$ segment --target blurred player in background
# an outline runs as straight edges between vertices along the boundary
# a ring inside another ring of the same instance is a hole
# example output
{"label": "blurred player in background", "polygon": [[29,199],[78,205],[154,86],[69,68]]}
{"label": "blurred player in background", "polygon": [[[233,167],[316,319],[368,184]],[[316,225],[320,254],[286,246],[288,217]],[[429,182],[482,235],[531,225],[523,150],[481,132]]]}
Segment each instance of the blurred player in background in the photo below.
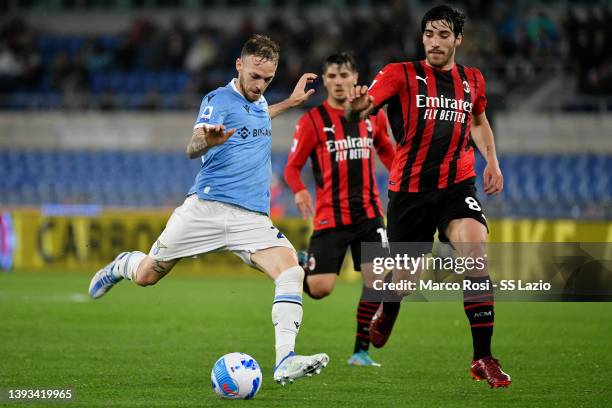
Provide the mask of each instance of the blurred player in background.
{"label": "blurred player in background", "polygon": [[[359,86],[351,92],[351,106],[347,115],[352,121],[367,115],[372,110],[387,104],[392,129],[398,146],[389,181],[390,199],[388,209],[389,241],[394,242],[428,243],[423,252],[431,252],[434,235],[437,228],[440,241],[451,243],[463,257],[484,257],[488,231],[487,222],[476,196],[473,141],[487,162],[484,172],[485,194],[497,194],[503,190],[503,179],[498,162],[492,131],[485,114],[486,100],[484,78],[478,69],[455,63],[455,51],[462,41],[465,16],[459,11],[446,6],[437,6],[428,11],[422,19],[422,36],[426,57],[425,61],[394,63],[385,66],[376,76],[370,88]],[[497,360],[491,356],[491,341],[494,323],[493,290],[487,268],[468,270],[465,279],[480,285],[484,289],[464,291],[464,309],[470,323],[474,351],[470,373],[474,379],[487,381],[491,387],[507,387],[511,382],[510,376],[503,372]],[[392,292],[385,294],[385,300],[374,316],[370,330],[371,341],[377,347],[383,346],[387,340],[399,311],[401,296]],[[403,271],[397,270],[385,277],[386,281],[398,282]]]}
{"label": "blurred player in background", "polygon": [[263,95],[275,74],[279,58],[279,46],[266,36],[255,35],[245,43],[236,64],[238,78],[206,95],[203,99],[187,151],[189,158],[201,158],[202,165],[184,203],[174,211],[164,230],[147,255],[140,252],[124,252],[95,275],[88,289],[92,298],[99,298],[124,277],[141,286],[153,285],[166,275],[181,258],[223,249],[232,251],[250,265],[260,269],[273,279],[276,286],[272,312],[276,343],[276,360],[274,380],[282,385],[301,377],[319,373],[329,360],[326,354],[303,356],[294,354],[295,341],[302,319],[302,289],[304,273],[297,261],[295,250],[282,233],[273,226],[269,217],[271,166],[271,119],[287,109],[301,104],[311,96],[314,90],[305,91],[305,86],[317,77],[313,74],[304,74],[289,99],[269,107]]}
{"label": "blurred player in background", "polygon": [[305,269],[307,274],[304,287],[306,292],[316,300],[331,294],[348,247],[351,251],[355,270],[362,272],[362,293],[357,312],[357,328],[354,352],[347,363],[358,366],[381,366],[368,355],[370,322],[380,303],[374,301],[377,297],[372,285],[374,279],[371,261],[361,257],[361,242],[386,242],[383,215],[375,178],[375,162],[373,151],[377,152],[385,166],[390,169],[394,155],[394,150],[388,134],[388,120],[383,110],[357,123],[349,123],[345,117],[349,91],[357,84],[358,74],[353,57],[345,52],[329,56],[323,66],[323,82],[328,94],[323,104],[310,110],[301,117],[296,127],[293,143],[285,170],[285,179],[295,195],[296,204],[305,220],[313,215],[313,201],[301,178],[300,171],[310,157],[316,183],[316,209],[314,213],[314,232],[310,241]]}

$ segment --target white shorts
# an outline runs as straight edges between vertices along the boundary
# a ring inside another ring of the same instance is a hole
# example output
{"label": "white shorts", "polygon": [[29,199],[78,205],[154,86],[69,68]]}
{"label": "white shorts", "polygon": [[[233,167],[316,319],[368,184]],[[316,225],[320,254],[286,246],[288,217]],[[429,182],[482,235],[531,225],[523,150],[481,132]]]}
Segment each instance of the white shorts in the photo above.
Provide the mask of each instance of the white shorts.
{"label": "white shorts", "polygon": [[295,250],[289,241],[279,230],[275,228],[267,215],[251,211],[234,205],[216,201],[201,200],[195,194],[186,198],[183,204],[174,210],[164,230],[149,252],[149,256],[155,260],[166,261],[222,250],[228,250],[233,252],[249,265],[255,267],[250,258],[251,254],[259,250],[275,247],[285,247]]}

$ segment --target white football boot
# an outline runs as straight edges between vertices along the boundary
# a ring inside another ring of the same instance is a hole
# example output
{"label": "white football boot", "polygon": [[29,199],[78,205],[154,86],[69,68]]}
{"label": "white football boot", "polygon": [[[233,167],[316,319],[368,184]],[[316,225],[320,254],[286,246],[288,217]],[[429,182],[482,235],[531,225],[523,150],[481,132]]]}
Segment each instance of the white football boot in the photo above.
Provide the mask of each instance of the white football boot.
{"label": "white football boot", "polygon": [[279,365],[275,368],[274,375],[274,381],[281,385],[286,385],[287,383],[291,383],[296,379],[304,377],[310,377],[320,373],[322,369],[328,365],[329,357],[327,354],[323,353],[307,356],[297,355],[293,352],[291,352],[280,361]]}
{"label": "white football boot", "polygon": [[123,277],[115,278],[112,273],[112,269],[117,261],[128,254],[130,252],[122,252],[111,262],[98,271],[91,280],[89,287],[89,294],[91,298],[98,299],[108,292],[114,285],[123,279]]}

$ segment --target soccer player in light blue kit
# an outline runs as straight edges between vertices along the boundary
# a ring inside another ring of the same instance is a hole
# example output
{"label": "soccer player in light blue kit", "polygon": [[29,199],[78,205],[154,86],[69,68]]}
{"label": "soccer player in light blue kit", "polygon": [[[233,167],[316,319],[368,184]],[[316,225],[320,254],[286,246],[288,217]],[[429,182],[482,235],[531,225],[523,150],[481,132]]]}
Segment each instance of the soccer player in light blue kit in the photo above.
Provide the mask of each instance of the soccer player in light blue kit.
{"label": "soccer player in light blue kit", "polygon": [[308,356],[296,355],[294,351],[295,341],[302,318],[302,289],[304,273],[298,262],[294,248],[281,232],[274,227],[269,217],[271,169],[271,119],[285,110],[303,103],[315,92],[304,88],[317,77],[313,74],[303,74],[288,100],[268,106],[263,94],[273,78],[278,64],[279,46],[266,36],[255,35],[245,43],[236,64],[238,78],[206,95],[203,99],[190,142],[186,150],[190,158],[201,157],[202,165],[184,203],[173,212],[164,230],[147,255],[137,251],[120,253],[113,261],[97,272],[90,283],[89,291],[91,298],[99,298],[124,278],[143,286],[156,284],[182,258],[224,249],[234,252],[248,264],[265,272],[275,283],[275,293],[272,309],[272,318],[275,330],[276,350],[275,381],[283,385],[298,378],[319,373],[328,363],[329,357],[324,353]]}

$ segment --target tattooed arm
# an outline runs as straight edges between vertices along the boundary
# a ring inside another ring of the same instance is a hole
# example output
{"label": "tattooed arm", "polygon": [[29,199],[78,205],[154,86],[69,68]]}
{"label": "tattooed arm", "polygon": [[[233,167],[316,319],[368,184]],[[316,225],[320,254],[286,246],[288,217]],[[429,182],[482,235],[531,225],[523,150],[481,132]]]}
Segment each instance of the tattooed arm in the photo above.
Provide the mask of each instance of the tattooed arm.
{"label": "tattooed arm", "polygon": [[222,125],[214,125],[212,126],[201,126],[194,128],[191,139],[186,149],[187,156],[191,159],[197,158],[201,156],[206,152],[208,148],[224,143],[228,138],[232,136],[236,129],[232,129],[225,133],[225,127]]}

